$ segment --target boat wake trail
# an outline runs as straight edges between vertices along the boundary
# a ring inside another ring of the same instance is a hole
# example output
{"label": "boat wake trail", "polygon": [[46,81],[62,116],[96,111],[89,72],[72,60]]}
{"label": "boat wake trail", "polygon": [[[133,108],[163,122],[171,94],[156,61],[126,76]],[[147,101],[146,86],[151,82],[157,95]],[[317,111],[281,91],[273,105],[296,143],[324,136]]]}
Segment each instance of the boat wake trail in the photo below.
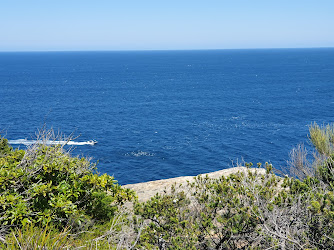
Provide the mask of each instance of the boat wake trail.
{"label": "boat wake trail", "polygon": [[77,146],[86,145],[94,145],[98,143],[97,141],[93,140],[81,142],[71,141],[64,141],[46,140],[48,141],[36,140],[18,139],[16,140],[8,140],[9,144],[17,144],[30,145],[37,144],[56,145],[79,145]]}

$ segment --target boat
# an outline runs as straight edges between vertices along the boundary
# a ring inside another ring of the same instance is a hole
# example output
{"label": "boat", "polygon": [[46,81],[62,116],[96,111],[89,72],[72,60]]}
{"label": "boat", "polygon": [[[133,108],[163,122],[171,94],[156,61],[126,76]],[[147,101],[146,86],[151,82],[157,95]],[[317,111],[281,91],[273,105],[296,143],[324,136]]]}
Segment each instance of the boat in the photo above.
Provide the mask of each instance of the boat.
{"label": "boat", "polygon": [[89,145],[94,145],[98,143],[96,140],[91,140],[89,141],[88,142]]}

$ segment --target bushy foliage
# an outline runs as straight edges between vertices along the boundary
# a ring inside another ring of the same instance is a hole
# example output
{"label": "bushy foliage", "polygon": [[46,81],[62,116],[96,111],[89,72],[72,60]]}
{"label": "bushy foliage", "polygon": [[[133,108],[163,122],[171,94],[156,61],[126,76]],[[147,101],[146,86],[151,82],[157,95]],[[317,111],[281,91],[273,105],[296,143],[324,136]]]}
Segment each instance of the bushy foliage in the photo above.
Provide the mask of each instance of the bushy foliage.
{"label": "bushy foliage", "polygon": [[102,175],[95,174],[95,167],[87,158],[72,157],[59,145],[48,146],[41,144],[34,145],[25,151],[21,150],[13,150],[6,145],[6,140],[1,152],[5,152],[0,159],[0,225],[21,226],[27,224],[38,224],[45,225],[51,222],[58,227],[64,227],[70,223],[72,227],[79,227],[91,220],[98,221],[109,221],[114,215],[118,205],[135,197],[133,192],[118,185],[113,177],[106,174]]}
{"label": "bushy foliage", "polygon": [[0,134],[0,157],[2,157],[6,155],[12,151],[12,147],[8,144],[8,140],[2,137],[1,136]]}
{"label": "bushy foliage", "polygon": [[[148,222],[141,235],[139,245],[146,248],[175,249],[197,248],[204,249],[264,249],[272,247],[290,249],[330,249],[334,247],[334,226],[333,221],[334,205],[333,194],[315,178],[307,178],[302,181],[292,178],[281,178],[267,171],[265,175],[251,168],[247,173],[239,173],[217,179],[211,179],[207,177],[198,176],[193,183],[189,183],[186,189],[186,196],[184,189],[179,192],[172,190],[171,194],[161,196],[157,195],[145,203],[137,204],[135,211],[139,217]],[[268,170],[272,167],[267,163]]]}
{"label": "bushy foliage", "polygon": [[334,153],[334,124],[329,124],[325,126],[320,126],[316,123],[312,123],[309,128],[310,136],[310,140],[320,155],[328,156]]}
{"label": "bushy foliage", "polygon": [[137,223],[143,219],[149,220],[148,226],[142,231],[140,239],[140,246],[149,249],[156,247],[163,249],[171,246],[175,249],[194,249],[198,241],[199,228],[196,228],[191,222],[190,206],[190,200],[185,196],[184,192],[176,192],[175,187],[172,187],[172,193],[169,195],[156,195],[145,203],[137,203],[135,207],[135,213],[141,217],[135,217]]}

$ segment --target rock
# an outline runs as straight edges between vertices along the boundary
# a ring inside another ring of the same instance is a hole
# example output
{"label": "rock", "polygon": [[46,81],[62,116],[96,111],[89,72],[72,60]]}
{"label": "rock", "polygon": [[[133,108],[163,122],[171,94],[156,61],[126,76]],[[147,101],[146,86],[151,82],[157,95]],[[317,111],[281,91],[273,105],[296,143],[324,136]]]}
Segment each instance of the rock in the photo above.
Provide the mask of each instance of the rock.
{"label": "rock", "polygon": [[[184,177],[179,177],[167,179],[153,181],[141,183],[124,185],[123,187],[128,188],[133,190],[137,192],[139,202],[144,202],[148,200],[156,194],[158,193],[161,194],[169,191],[171,186],[175,184],[178,186],[182,184],[182,186],[186,186],[187,182],[188,181],[192,182],[195,176],[182,176]],[[235,167],[205,174],[200,174],[203,176],[207,175],[211,178],[218,178],[222,176],[227,176],[234,173],[241,172],[245,172],[245,173],[249,170],[253,172],[257,172],[261,174],[265,174],[267,170],[260,168],[262,169],[253,168],[239,167]]]}

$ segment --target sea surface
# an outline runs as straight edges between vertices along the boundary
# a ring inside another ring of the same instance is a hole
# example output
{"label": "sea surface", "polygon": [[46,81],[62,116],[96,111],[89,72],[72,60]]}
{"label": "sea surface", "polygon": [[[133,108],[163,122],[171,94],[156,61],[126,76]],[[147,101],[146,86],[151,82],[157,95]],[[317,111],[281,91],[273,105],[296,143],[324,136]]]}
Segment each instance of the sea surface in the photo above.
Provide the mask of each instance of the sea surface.
{"label": "sea surface", "polygon": [[[277,169],[286,170],[290,150],[300,142],[308,146],[308,126],[313,122],[320,124],[334,122],[334,49],[322,49],[210,50],[206,51],[150,51],[96,52],[22,52],[0,53],[0,129],[3,135],[10,140],[30,141],[36,139],[35,134],[44,125],[66,135],[73,133],[78,144],[71,147],[72,154],[92,157],[100,173],[113,174],[120,184],[126,184],[210,172],[235,166],[239,162],[271,162]],[[94,146],[87,144],[89,140],[99,141]],[[26,148],[25,144],[15,144],[14,147]]]}

